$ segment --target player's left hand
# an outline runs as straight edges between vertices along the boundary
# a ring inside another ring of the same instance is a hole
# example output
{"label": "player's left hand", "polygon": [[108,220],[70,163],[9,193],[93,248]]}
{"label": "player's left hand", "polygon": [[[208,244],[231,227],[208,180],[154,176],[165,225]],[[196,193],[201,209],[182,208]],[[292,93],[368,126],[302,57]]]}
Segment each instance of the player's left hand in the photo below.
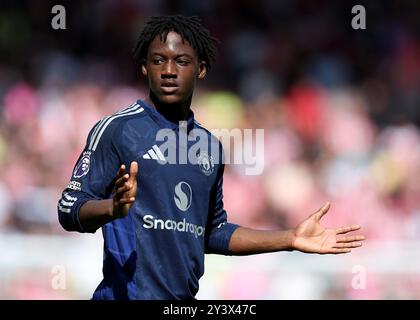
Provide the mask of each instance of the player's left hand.
{"label": "player's left hand", "polygon": [[320,209],[298,225],[294,230],[294,235],[293,248],[302,252],[308,253],[331,254],[351,253],[351,249],[362,246],[362,241],[366,238],[362,235],[356,235],[346,236],[347,233],[353,231],[361,229],[359,225],[354,225],[337,228],[324,228],[320,223],[321,218],[327,213],[330,207],[329,202]]}

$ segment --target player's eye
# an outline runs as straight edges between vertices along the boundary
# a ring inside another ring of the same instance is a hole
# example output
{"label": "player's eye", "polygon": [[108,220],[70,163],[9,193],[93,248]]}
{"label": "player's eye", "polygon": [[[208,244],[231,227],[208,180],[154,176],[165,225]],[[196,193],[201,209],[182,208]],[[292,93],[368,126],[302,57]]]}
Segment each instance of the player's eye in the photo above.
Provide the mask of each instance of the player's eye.
{"label": "player's eye", "polygon": [[162,64],[164,62],[162,58],[153,58],[152,61],[153,64],[158,65]]}
{"label": "player's eye", "polygon": [[178,62],[177,63],[182,66],[188,65],[189,63],[189,61],[188,60],[180,59],[176,61]]}

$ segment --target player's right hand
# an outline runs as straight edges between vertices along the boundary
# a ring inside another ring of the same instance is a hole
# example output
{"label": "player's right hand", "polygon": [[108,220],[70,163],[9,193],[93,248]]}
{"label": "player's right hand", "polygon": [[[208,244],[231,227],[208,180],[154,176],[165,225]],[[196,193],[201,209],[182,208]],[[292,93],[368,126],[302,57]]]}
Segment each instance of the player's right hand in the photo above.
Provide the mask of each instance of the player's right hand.
{"label": "player's right hand", "polygon": [[130,169],[129,173],[126,173],[126,166],[122,164],[117,174],[116,178],[115,187],[115,191],[113,199],[113,214],[114,218],[122,218],[126,216],[136,199],[137,187],[137,183],[138,163],[134,160],[130,165]]}

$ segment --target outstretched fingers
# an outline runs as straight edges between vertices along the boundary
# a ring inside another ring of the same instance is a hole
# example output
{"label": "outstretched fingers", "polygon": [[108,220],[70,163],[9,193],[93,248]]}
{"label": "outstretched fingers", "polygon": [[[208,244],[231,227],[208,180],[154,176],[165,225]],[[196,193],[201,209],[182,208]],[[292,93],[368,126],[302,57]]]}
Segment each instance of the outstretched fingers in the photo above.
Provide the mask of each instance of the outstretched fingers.
{"label": "outstretched fingers", "polygon": [[130,195],[130,190],[134,187],[133,184],[128,181],[126,181],[126,182],[116,189],[115,195],[115,199],[117,202],[117,203],[121,205],[126,204],[132,203],[135,201],[135,197],[131,196]]}
{"label": "outstretched fingers", "polygon": [[341,227],[336,229],[336,234],[343,234],[353,231],[359,230],[361,227],[358,225],[350,225],[352,226]]}
{"label": "outstretched fingers", "polygon": [[128,176],[128,174],[125,174],[126,168],[125,164],[122,164],[119,169],[115,178],[115,187],[116,189],[120,186],[127,180]]}
{"label": "outstretched fingers", "polygon": [[130,163],[130,171],[126,173],[126,165],[122,164],[119,169],[115,179],[115,193],[113,197],[113,216],[117,218],[121,218],[125,217],[128,213],[132,205],[136,200],[137,180],[138,166],[137,162],[134,161]]}
{"label": "outstretched fingers", "polygon": [[119,169],[116,177],[117,179],[121,177],[125,173],[126,167],[124,164],[122,164]]}
{"label": "outstretched fingers", "polygon": [[336,254],[341,254],[350,253],[351,251],[351,249],[345,248],[332,248],[329,253]]}
{"label": "outstretched fingers", "polygon": [[130,165],[130,173],[126,173],[126,168],[125,163],[121,165],[117,174],[115,184],[115,192],[118,203],[123,204],[134,202],[135,197],[128,197],[129,193],[135,186],[136,180],[136,176],[138,172],[138,166],[137,162],[133,161]]}
{"label": "outstretched fingers", "polygon": [[132,161],[130,165],[130,181],[135,182],[137,178],[138,170],[138,163],[136,161]]}
{"label": "outstretched fingers", "polygon": [[338,249],[347,248],[355,248],[360,247],[362,246],[362,242],[361,242],[353,241],[355,242],[338,243],[335,244],[333,248],[340,248]]}
{"label": "outstretched fingers", "polygon": [[[362,246],[363,242],[363,240],[366,238],[362,235],[355,235],[351,236],[345,236],[337,237],[336,239],[336,243],[333,248],[356,248]],[[344,233],[355,230],[360,229],[360,226],[353,225],[355,226],[353,226],[342,228],[340,228],[341,233]]]}
{"label": "outstretched fingers", "polygon": [[350,242],[363,240],[366,238],[362,235],[357,235],[353,236],[349,236],[337,237],[336,241],[337,243],[344,242]]}
{"label": "outstretched fingers", "polygon": [[118,188],[123,185],[124,185],[125,182],[128,181],[129,177],[129,174],[124,174],[124,175],[117,179],[115,183],[116,188]]}
{"label": "outstretched fingers", "polygon": [[122,195],[128,191],[133,187],[131,183],[129,182],[125,182],[122,186],[116,189],[116,194],[118,195]]}
{"label": "outstretched fingers", "polygon": [[118,200],[118,203],[121,205],[133,203],[135,202],[135,197],[132,197],[128,198],[122,198]]}

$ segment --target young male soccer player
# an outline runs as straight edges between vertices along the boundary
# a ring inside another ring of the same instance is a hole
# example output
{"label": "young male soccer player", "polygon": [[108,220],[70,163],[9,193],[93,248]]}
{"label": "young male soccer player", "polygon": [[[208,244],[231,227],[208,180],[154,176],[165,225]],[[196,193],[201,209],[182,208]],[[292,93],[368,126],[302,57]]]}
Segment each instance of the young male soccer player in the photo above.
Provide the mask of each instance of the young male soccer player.
{"label": "young male soccer player", "polygon": [[[259,231],[228,223],[223,204],[222,186],[224,165],[210,156],[211,151],[220,147],[219,141],[205,130],[209,150],[200,150],[193,161],[189,160],[186,164],[168,162],[157,138],[159,130],[170,131],[176,138],[173,143],[177,153],[188,151],[192,148],[190,140],[184,146],[177,143],[181,134],[193,134],[193,130],[204,130],[194,119],[190,106],[196,81],[205,77],[215,56],[215,41],[196,17],[167,16],[151,18],[141,33],[134,51],[135,58],[148,82],[150,88],[149,95],[145,100],[139,100],[129,107],[99,121],[89,133],[86,146],[75,167],[71,180],[58,203],[59,221],[67,231],[94,232],[102,226],[104,241],[103,279],[93,295],[93,299],[191,299],[197,294],[199,279],[204,273],[204,253],[213,253],[231,255],[242,255],[287,250],[297,250],[310,253],[346,253],[362,244],[363,236],[344,236],[349,232],[361,228],[355,225],[336,229],[328,229],[320,226],[320,220],[329,208],[329,203],[290,231]],[[180,121],[186,121],[186,126],[180,125]]]}

